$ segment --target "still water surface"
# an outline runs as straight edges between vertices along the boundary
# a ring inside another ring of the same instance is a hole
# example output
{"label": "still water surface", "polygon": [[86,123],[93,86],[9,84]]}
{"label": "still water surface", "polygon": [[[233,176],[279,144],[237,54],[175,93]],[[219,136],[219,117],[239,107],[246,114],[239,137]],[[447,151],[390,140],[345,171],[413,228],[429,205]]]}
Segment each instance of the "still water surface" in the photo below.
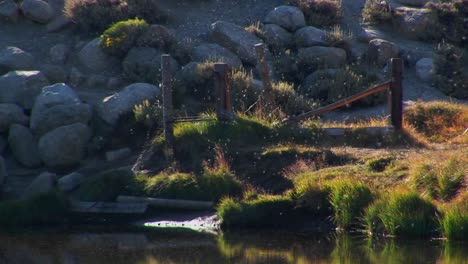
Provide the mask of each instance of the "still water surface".
{"label": "still water surface", "polygon": [[393,263],[445,263],[449,264],[468,263],[468,243],[450,243],[438,240],[434,241],[369,240],[364,238],[346,235],[338,235],[320,236],[304,233],[280,232],[233,232],[220,235],[186,232],[156,231],[145,232],[105,233],[80,231],[76,232],[28,232],[0,233],[0,264],[7,264],[134,264],[143,264],[212,263],[266,263],[270,264],[281,263],[305,264],[312,263],[374,263],[378,264]]}

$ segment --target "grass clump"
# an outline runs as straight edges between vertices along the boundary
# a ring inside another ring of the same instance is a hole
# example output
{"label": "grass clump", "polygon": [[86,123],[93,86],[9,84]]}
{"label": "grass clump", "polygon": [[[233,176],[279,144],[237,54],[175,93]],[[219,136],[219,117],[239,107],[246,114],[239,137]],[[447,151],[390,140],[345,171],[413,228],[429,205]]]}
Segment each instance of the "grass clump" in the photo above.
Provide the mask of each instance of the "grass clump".
{"label": "grass clump", "polygon": [[244,112],[248,110],[251,106],[255,104],[259,98],[261,91],[259,88],[255,87],[254,83],[253,74],[244,70],[240,69],[235,69],[231,71],[229,80],[230,82],[230,89],[233,106],[234,109],[240,111]]}
{"label": "grass clump", "polygon": [[464,99],[468,98],[468,74],[464,71],[464,67],[462,58],[464,54],[462,50],[451,44],[444,41],[436,46],[433,53],[434,75],[434,86],[446,94],[460,99]]}
{"label": "grass clump", "polygon": [[217,213],[224,227],[228,228],[237,227],[267,227],[282,226],[286,224],[286,221],[290,216],[293,206],[293,202],[289,197],[285,196],[260,195],[254,199],[239,201],[229,197],[222,199],[217,208]]}
{"label": "grass clump", "polygon": [[64,221],[67,215],[69,206],[65,196],[58,192],[51,192],[34,196],[26,200],[16,201],[5,201],[0,203],[0,226],[19,226],[41,224],[59,223],[59,222]]}
{"label": "grass clump", "polygon": [[373,0],[366,0],[364,7],[362,11],[362,16],[365,22],[373,24],[379,24],[390,23],[392,20],[392,13],[391,8],[388,2],[387,1]]}
{"label": "grass clump", "polygon": [[340,23],[342,15],[341,6],[340,1],[334,0],[289,0],[288,3],[299,7],[303,11],[307,21],[309,25],[320,27],[327,27],[335,25]]}
{"label": "grass clump", "polygon": [[334,212],[333,221],[339,228],[347,228],[357,223],[358,218],[360,217],[364,210],[372,201],[374,196],[368,186],[360,182],[355,182],[348,180],[341,180],[330,183],[330,203]]}
{"label": "grass clump", "polygon": [[446,202],[456,195],[464,180],[467,167],[464,163],[463,159],[459,160],[452,157],[443,163],[439,164],[426,162],[413,167],[410,173],[410,180],[413,186],[418,190],[423,192],[423,194],[433,199],[438,198]]}
{"label": "grass clump", "polygon": [[144,125],[147,129],[151,131],[161,126],[162,122],[162,106],[159,99],[152,103],[149,102],[149,100],[145,100],[140,104],[135,106],[133,110],[135,121],[140,123]]}
{"label": "grass clump", "polygon": [[419,102],[405,109],[404,113],[405,123],[414,129],[425,138],[432,142],[441,142],[468,143],[468,134],[465,132],[468,121],[468,107],[465,105],[454,103],[434,101],[425,103]]}
{"label": "grass clump", "polygon": [[382,157],[384,158],[380,158],[372,159],[367,161],[366,164],[367,169],[373,172],[384,172],[388,165],[390,165],[394,160],[394,158],[390,157]]}
{"label": "grass clump", "polygon": [[439,222],[441,230],[442,235],[449,240],[465,240],[468,236],[468,192],[466,191],[459,196],[456,200],[447,205],[443,206],[443,215],[439,218]]}
{"label": "grass clump", "polygon": [[367,230],[375,232],[382,233],[393,236],[416,237],[425,237],[433,234],[437,227],[436,221],[438,214],[436,207],[429,201],[422,198],[416,192],[406,191],[393,191],[384,195],[366,209],[364,216],[364,223]]}
{"label": "grass clump", "polygon": [[119,57],[124,57],[128,52],[134,45],[137,39],[147,30],[149,26],[146,21],[141,19],[136,18],[123,21],[120,21],[112,25],[102,33],[101,37],[100,46],[104,52],[108,53],[107,54]]}
{"label": "grass clump", "polygon": [[296,209],[302,210],[315,216],[328,216],[332,214],[331,206],[330,202],[328,198],[330,194],[330,188],[321,185],[315,181],[314,181],[309,178],[307,179],[298,180],[294,182],[294,188],[288,193],[292,200],[296,201],[295,202]]}

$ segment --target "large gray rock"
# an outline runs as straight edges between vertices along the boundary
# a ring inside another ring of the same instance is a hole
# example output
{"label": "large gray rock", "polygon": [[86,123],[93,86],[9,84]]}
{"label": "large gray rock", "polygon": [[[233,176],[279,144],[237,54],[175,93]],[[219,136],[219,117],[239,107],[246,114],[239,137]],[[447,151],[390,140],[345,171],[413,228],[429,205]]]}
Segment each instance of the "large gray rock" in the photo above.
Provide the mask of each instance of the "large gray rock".
{"label": "large gray rock", "polygon": [[33,70],[35,67],[34,57],[29,53],[19,48],[10,46],[0,51],[0,74],[10,71],[19,70]]}
{"label": "large gray rock", "polygon": [[50,58],[53,63],[61,64],[65,63],[70,52],[70,48],[67,45],[63,44],[57,44],[50,48],[49,54]]}
{"label": "large gray rock", "polygon": [[7,177],[8,177],[8,173],[6,167],[5,161],[3,157],[1,155],[0,157],[0,191],[2,190],[3,184],[4,184]]}
{"label": "large gray rock", "polygon": [[26,127],[22,125],[17,124],[13,124],[9,130],[8,142],[11,150],[16,160],[24,166],[30,168],[35,168],[41,166],[41,161],[38,150],[37,143],[35,139],[30,130]]}
{"label": "large gray rock", "polygon": [[47,167],[60,169],[67,168],[78,165],[85,156],[86,152],[86,146],[92,135],[91,129],[87,126],[81,123],[75,123],[75,124],[59,127],[49,132],[40,138],[39,143],[39,152],[42,160]]}
{"label": "large gray rock", "polygon": [[52,7],[47,2],[40,0],[23,0],[21,4],[21,9],[24,16],[32,20],[32,21],[44,24],[51,20],[54,15],[54,11]]}
{"label": "large gray rock", "polygon": [[81,174],[76,172],[74,172],[60,178],[57,185],[58,189],[64,192],[70,192],[79,187],[84,180],[85,179],[84,175]]}
{"label": "large gray rock", "polygon": [[42,87],[49,85],[49,83],[45,76],[39,71],[14,71],[6,74],[0,77],[0,103],[10,103],[17,104],[28,110],[31,109],[34,103],[35,99],[41,92]]}
{"label": "large gray rock", "polygon": [[102,71],[106,70],[110,68],[118,62],[116,59],[108,55],[103,52],[99,45],[100,38],[95,38],[95,39],[86,44],[81,50],[78,54],[79,61],[87,68],[93,71]]}
{"label": "large gray rock", "polygon": [[419,79],[421,79],[423,81],[431,81],[431,80],[433,76],[433,59],[431,58],[423,58],[419,60],[418,60],[416,64],[416,73]]}
{"label": "large gray rock", "polygon": [[265,19],[265,23],[276,24],[288,30],[293,32],[300,28],[306,26],[305,18],[303,12],[299,8],[292,6],[287,6],[286,5],[277,7],[268,14]]}
{"label": "large gray rock", "polygon": [[4,153],[8,145],[8,141],[7,140],[4,136],[0,136],[0,155]]}
{"label": "large gray rock", "polygon": [[44,110],[40,114],[35,117],[34,122],[31,128],[38,136],[40,136],[54,129],[59,127],[76,123],[88,124],[92,117],[92,107],[87,104],[68,104],[66,105],[59,105],[53,106]]}
{"label": "large gray rock", "polygon": [[43,172],[35,178],[31,184],[27,187],[23,193],[23,198],[30,198],[37,195],[47,193],[53,190],[56,185],[57,179],[57,178],[56,174],[48,172]]}
{"label": "large gray rock", "polygon": [[0,133],[2,133],[9,130],[10,126],[13,124],[18,124],[27,125],[29,119],[24,113],[23,109],[18,106],[14,104],[0,104]]}
{"label": "large gray rock", "polygon": [[300,29],[296,31],[294,35],[294,39],[295,43],[298,48],[316,46],[326,45],[327,41],[327,33],[323,30],[316,28],[312,26],[308,26]]}
{"label": "large gray rock", "polygon": [[263,27],[263,29],[264,37],[265,41],[273,50],[280,51],[284,50],[290,47],[293,41],[292,42],[293,39],[292,34],[283,28],[275,24],[268,24]]}
{"label": "large gray rock", "polygon": [[263,41],[241,27],[231,23],[220,21],[211,25],[211,29],[210,34],[213,41],[222,46],[228,49],[239,56],[242,61],[249,64],[254,65],[256,64],[256,60],[255,45]]}
{"label": "large gray rock", "polygon": [[160,80],[161,62],[161,57],[162,53],[158,50],[154,48],[144,47],[135,47],[130,50],[125,58],[122,63],[124,73],[127,78],[133,81],[138,82],[148,82],[152,83]]}
{"label": "large gray rock", "polygon": [[439,2],[436,0],[397,0],[399,3],[410,6],[421,7],[423,6],[427,3],[431,1],[434,2]]}
{"label": "large gray rock", "polygon": [[100,118],[108,124],[112,126],[116,125],[121,115],[132,112],[135,105],[141,104],[144,100],[154,101],[161,93],[160,88],[156,86],[150,84],[144,83],[136,83],[130,85],[126,87],[121,91],[115,94],[104,99],[102,103],[97,106],[97,112]]}
{"label": "large gray rock", "polygon": [[307,68],[315,68],[319,65],[326,66],[330,68],[338,68],[345,65],[347,60],[347,56],[345,50],[341,49],[342,48],[329,47],[313,46],[315,47],[303,48],[299,49],[298,56],[298,61],[299,65],[305,66]]}
{"label": "large gray rock", "polygon": [[61,83],[50,86],[44,87],[41,94],[37,97],[31,113],[30,126],[33,131],[38,135],[42,135],[47,132],[61,126],[77,123],[87,124],[91,118],[92,110],[90,106],[86,104],[82,104],[78,96],[73,90],[73,89],[65,84]]}
{"label": "large gray rock", "polygon": [[14,0],[3,0],[1,1],[0,2],[0,21],[2,20],[6,20],[12,22],[17,22],[19,18],[19,14],[20,14],[18,5],[17,4]]}
{"label": "large gray rock", "polygon": [[221,61],[227,63],[230,67],[235,68],[240,68],[242,65],[242,63],[238,56],[227,49],[217,44],[202,44],[196,47],[195,47],[192,53],[192,57],[194,61],[202,62],[207,61]]}
{"label": "large gray rock", "polygon": [[43,64],[40,66],[40,70],[50,82],[51,83],[63,83],[67,81],[68,79],[68,72],[66,68],[62,66],[50,64]]}
{"label": "large gray rock", "polygon": [[380,66],[384,66],[390,58],[395,58],[399,57],[399,53],[400,49],[395,43],[391,42],[381,39],[374,39],[369,42],[367,53],[367,57],[369,61],[375,63]]}
{"label": "large gray rock", "polygon": [[413,39],[417,39],[423,37],[427,35],[431,35],[433,31],[433,27],[436,19],[430,9],[422,8],[399,7],[396,10],[394,18],[394,23],[398,31],[408,37]]}

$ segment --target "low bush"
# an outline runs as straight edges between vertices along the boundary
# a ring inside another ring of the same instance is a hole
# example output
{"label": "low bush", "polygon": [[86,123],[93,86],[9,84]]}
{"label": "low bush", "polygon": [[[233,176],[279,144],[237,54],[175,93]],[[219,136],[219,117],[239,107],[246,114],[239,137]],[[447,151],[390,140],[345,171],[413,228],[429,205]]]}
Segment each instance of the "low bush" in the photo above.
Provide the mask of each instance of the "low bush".
{"label": "low bush", "polygon": [[128,169],[122,168],[124,169],[114,169],[102,172],[96,175],[89,176],[86,179],[77,190],[77,196],[80,200],[85,201],[101,201],[110,202],[115,201],[118,195],[124,194],[128,192],[129,188],[132,186],[134,177],[132,172]]}
{"label": "low bush", "polygon": [[373,172],[384,172],[388,165],[390,165],[394,160],[394,158],[390,157],[382,157],[384,158],[380,158],[372,159],[367,161],[366,164],[367,169]]}
{"label": "low bush", "polygon": [[468,122],[468,107],[465,105],[454,103],[436,101],[431,102],[418,102],[404,110],[404,120],[405,124],[415,129],[417,133],[419,133],[431,142],[468,142],[468,133],[465,133],[466,125]]}
{"label": "low bush", "polygon": [[69,204],[64,195],[58,192],[52,192],[48,193],[40,194],[26,200],[14,201],[5,201],[0,203],[0,226],[19,226],[43,224],[60,223],[66,221],[66,217],[68,213]]}
{"label": "low bush", "polygon": [[77,25],[79,29],[83,31],[96,33],[101,32],[107,28],[113,23],[137,17],[141,18],[151,23],[155,23],[163,18],[162,14],[158,7],[157,1],[153,0],[70,0],[65,0],[64,5],[64,12],[67,17]]}
{"label": "low bush", "polygon": [[123,21],[120,21],[112,25],[102,33],[101,37],[100,46],[104,52],[110,55],[119,57],[121,58],[125,56],[128,52],[134,45],[137,39],[147,30],[149,26],[147,22],[140,19],[136,18]]}
{"label": "low bush", "polygon": [[342,15],[341,6],[340,1],[334,0],[290,0],[286,2],[288,3],[297,6],[303,11],[306,18],[308,24],[319,27],[327,27],[335,25],[340,23]]}
{"label": "low bush", "polygon": [[218,216],[221,220],[222,225],[227,228],[246,227],[254,227],[259,228],[285,226],[288,223],[287,220],[291,220],[291,214],[293,206],[293,202],[288,196],[281,196],[261,195],[256,198],[251,200],[239,201],[229,197],[222,199],[217,208],[217,212]]}
{"label": "low bush", "polygon": [[364,224],[367,230],[377,233],[385,234],[393,236],[412,237],[427,237],[436,233],[438,212],[436,207],[429,201],[421,198],[416,192],[403,191],[393,191],[383,196],[367,208],[364,215]]}
{"label": "low bush", "polygon": [[[317,97],[327,103],[332,103],[350,96],[367,89],[378,83],[379,77],[371,72],[367,72],[361,69],[357,66],[353,65],[354,66],[346,66],[345,68],[334,71],[320,70],[315,73],[317,75],[314,82],[311,87],[304,87],[299,91],[307,97],[317,96],[315,91],[325,91],[325,94],[320,93]],[[356,103],[367,105],[374,105],[379,104],[385,101],[385,93],[378,93],[365,98]]]}
{"label": "low bush", "polygon": [[364,7],[362,11],[362,16],[365,22],[373,24],[378,24],[391,23],[392,19],[392,13],[391,8],[388,2],[387,1],[373,0],[366,0]]}
{"label": "low bush", "polygon": [[447,42],[441,42],[435,47],[433,55],[434,73],[434,86],[446,94],[457,98],[464,99],[468,98],[468,74],[464,71],[464,67],[462,58],[464,55],[462,50]]}
{"label": "low bush", "polygon": [[310,111],[318,106],[318,105],[311,100],[306,98],[301,95],[297,94],[295,90],[293,89],[293,85],[289,83],[283,82],[273,83],[273,91],[276,104],[281,108],[282,112],[288,115],[295,115]]}
{"label": "low bush", "polygon": [[368,186],[360,182],[355,182],[348,180],[341,180],[330,183],[330,203],[334,211],[333,220],[334,223],[341,228],[348,228],[357,223],[364,210],[372,201],[374,197]]}

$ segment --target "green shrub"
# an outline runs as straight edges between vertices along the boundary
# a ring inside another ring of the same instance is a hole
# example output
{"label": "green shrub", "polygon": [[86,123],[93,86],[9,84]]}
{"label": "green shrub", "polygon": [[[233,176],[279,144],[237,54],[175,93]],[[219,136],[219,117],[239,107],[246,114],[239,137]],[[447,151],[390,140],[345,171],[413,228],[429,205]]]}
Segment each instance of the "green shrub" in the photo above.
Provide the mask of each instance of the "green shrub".
{"label": "green shrub", "polygon": [[449,240],[466,240],[468,237],[468,201],[464,200],[460,204],[450,205],[450,207],[443,212],[443,217],[439,218],[439,222],[443,236]]}
{"label": "green shrub", "polygon": [[39,224],[47,224],[65,222],[69,206],[68,202],[63,194],[56,192],[49,192],[51,193],[39,194],[26,200],[16,201],[5,201],[0,203],[0,226],[19,226]]}
{"label": "green shrub", "polygon": [[80,30],[94,33],[101,32],[107,28],[112,24],[116,22],[138,17],[152,23],[159,21],[163,18],[158,7],[157,1],[153,0],[70,0],[65,0],[64,5],[64,12],[67,17],[77,25]]}
{"label": "green shrub", "polygon": [[235,110],[244,112],[255,103],[258,99],[261,91],[254,86],[253,80],[253,76],[251,72],[249,73],[244,70],[236,69],[231,71],[230,78],[230,85],[231,99]]}
{"label": "green shrub", "polygon": [[136,122],[141,122],[144,126],[150,130],[157,128],[162,126],[162,106],[158,99],[154,103],[150,103],[147,99],[140,104],[134,107],[133,112]]}
{"label": "green shrub", "polygon": [[332,26],[340,23],[342,14],[340,1],[334,0],[289,0],[288,3],[299,7],[303,11],[306,18],[308,24],[319,27],[323,27]]}
{"label": "green shrub", "polygon": [[291,212],[293,207],[293,203],[289,197],[283,196],[278,196],[262,195],[255,199],[243,201],[238,201],[229,197],[222,199],[217,208],[217,212],[218,216],[221,220],[223,226],[228,228],[237,227],[255,227],[259,228],[266,227],[283,226],[287,224],[291,217]]}
{"label": "green shrub", "polygon": [[336,225],[342,228],[347,228],[357,223],[358,218],[360,218],[364,210],[373,200],[373,194],[367,186],[360,182],[355,182],[348,180],[342,180],[331,183],[330,187],[330,203],[332,206],[334,212],[333,221]]}
{"label": "green shrub", "polygon": [[362,11],[362,16],[365,22],[369,23],[378,24],[390,23],[392,20],[392,14],[390,6],[388,2],[387,1],[373,0],[366,0],[364,7]]}
{"label": "green shrub", "polygon": [[378,158],[369,160],[366,162],[366,166],[368,169],[369,170],[373,172],[384,172],[388,165],[390,165],[394,160],[394,158],[390,157],[386,157],[382,158]]}
{"label": "green shrub", "polygon": [[430,201],[423,199],[415,192],[401,191],[394,191],[382,197],[367,208],[365,212],[364,220],[367,230],[373,230],[376,232],[383,233],[394,236],[415,237],[423,237],[432,235],[437,227],[436,221],[438,214],[436,207]]}
{"label": "green shrub", "polygon": [[104,32],[101,36],[100,46],[104,52],[108,53],[107,54],[119,57],[124,57],[128,52],[135,44],[136,40],[147,30],[149,26],[147,22],[140,19],[136,18],[123,21],[120,21],[112,25],[107,29]]}
{"label": "green shrub", "polygon": [[464,70],[463,59],[462,61],[463,51],[453,45],[446,42],[441,42],[435,47],[433,55],[434,73],[434,83],[436,88],[437,88],[446,94],[457,98],[464,99],[468,98],[468,75]]}

